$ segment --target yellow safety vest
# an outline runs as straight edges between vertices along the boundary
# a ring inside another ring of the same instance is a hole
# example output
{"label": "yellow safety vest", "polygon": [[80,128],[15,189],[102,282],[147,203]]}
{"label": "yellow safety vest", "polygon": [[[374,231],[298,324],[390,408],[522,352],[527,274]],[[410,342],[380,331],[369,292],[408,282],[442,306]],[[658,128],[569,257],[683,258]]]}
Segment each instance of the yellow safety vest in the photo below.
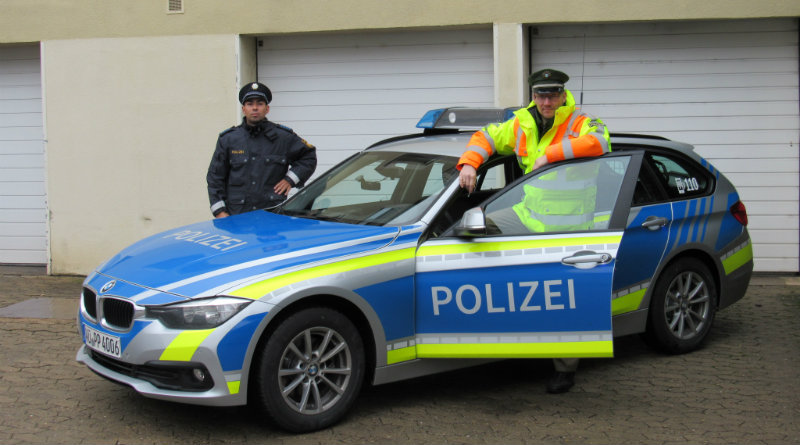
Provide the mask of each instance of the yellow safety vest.
{"label": "yellow safety vest", "polygon": [[524,186],[524,199],[512,208],[526,227],[533,232],[545,232],[570,231],[591,229],[608,221],[608,215],[595,215],[597,192],[596,180],[598,172],[598,166],[595,162],[570,166],[540,176]]}

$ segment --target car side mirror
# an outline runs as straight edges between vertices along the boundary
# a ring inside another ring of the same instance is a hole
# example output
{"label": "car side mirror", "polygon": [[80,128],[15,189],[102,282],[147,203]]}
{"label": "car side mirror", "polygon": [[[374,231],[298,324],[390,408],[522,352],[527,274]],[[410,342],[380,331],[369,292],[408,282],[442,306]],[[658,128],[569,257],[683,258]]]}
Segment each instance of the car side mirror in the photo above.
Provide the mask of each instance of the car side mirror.
{"label": "car side mirror", "polygon": [[483,236],[487,234],[485,216],[482,209],[479,207],[475,207],[466,211],[459,222],[455,227],[455,232],[458,237],[472,237]]}

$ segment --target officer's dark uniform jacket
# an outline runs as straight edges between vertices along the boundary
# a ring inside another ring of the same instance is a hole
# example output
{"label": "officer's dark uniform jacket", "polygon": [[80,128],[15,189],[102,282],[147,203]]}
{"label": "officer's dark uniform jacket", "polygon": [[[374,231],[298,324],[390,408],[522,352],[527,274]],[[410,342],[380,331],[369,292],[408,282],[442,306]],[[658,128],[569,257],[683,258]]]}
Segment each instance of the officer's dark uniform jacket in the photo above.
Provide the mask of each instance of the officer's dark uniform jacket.
{"label": "officer's dark uniform jacket", "polygon": [[264,120],[256,126],[248,126],[244,118],[242,124],[226,130],[220,133],[207,175],[208,190],[212,213],[215,215],[224,210],[233,215],[257,209],[273,207],[285,200],[285,195],[275,193],[273,188],[280,180],[285,179],[294,187],[302,187],[313,173],[317,163],[315,147],[309,144],[287,127]]}

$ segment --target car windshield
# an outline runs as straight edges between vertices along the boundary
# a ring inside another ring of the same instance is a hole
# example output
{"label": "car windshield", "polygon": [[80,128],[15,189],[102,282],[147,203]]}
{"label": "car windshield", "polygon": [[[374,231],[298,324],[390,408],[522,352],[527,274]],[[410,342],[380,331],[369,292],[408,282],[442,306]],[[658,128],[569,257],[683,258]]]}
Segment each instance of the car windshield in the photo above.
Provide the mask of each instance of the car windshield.
{"label": "car windshield", "polygon": [[456,164],[458,158],[433,154],[379,151],[365,151],[351,158],[325,173],[321,177],[289,199],[281,208],[280,212],[287,215],[358,224],[383,225],[402,225],[416,222],[457,175]]}

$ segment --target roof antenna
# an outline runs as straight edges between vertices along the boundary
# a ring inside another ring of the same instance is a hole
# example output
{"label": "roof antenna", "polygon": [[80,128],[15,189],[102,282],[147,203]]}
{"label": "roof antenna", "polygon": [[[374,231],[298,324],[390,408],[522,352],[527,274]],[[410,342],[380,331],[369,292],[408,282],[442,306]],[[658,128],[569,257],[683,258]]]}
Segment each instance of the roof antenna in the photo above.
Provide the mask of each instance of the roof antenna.
{"label": "roof antenna", "polygon": [[581,91],[580,96],[579,107],[582,107],[585,87],[584,81],[585,65],[586,41],[586,35],[584,32],[583,39],[582,57],[581,66],[582,70],[581,75]]}

